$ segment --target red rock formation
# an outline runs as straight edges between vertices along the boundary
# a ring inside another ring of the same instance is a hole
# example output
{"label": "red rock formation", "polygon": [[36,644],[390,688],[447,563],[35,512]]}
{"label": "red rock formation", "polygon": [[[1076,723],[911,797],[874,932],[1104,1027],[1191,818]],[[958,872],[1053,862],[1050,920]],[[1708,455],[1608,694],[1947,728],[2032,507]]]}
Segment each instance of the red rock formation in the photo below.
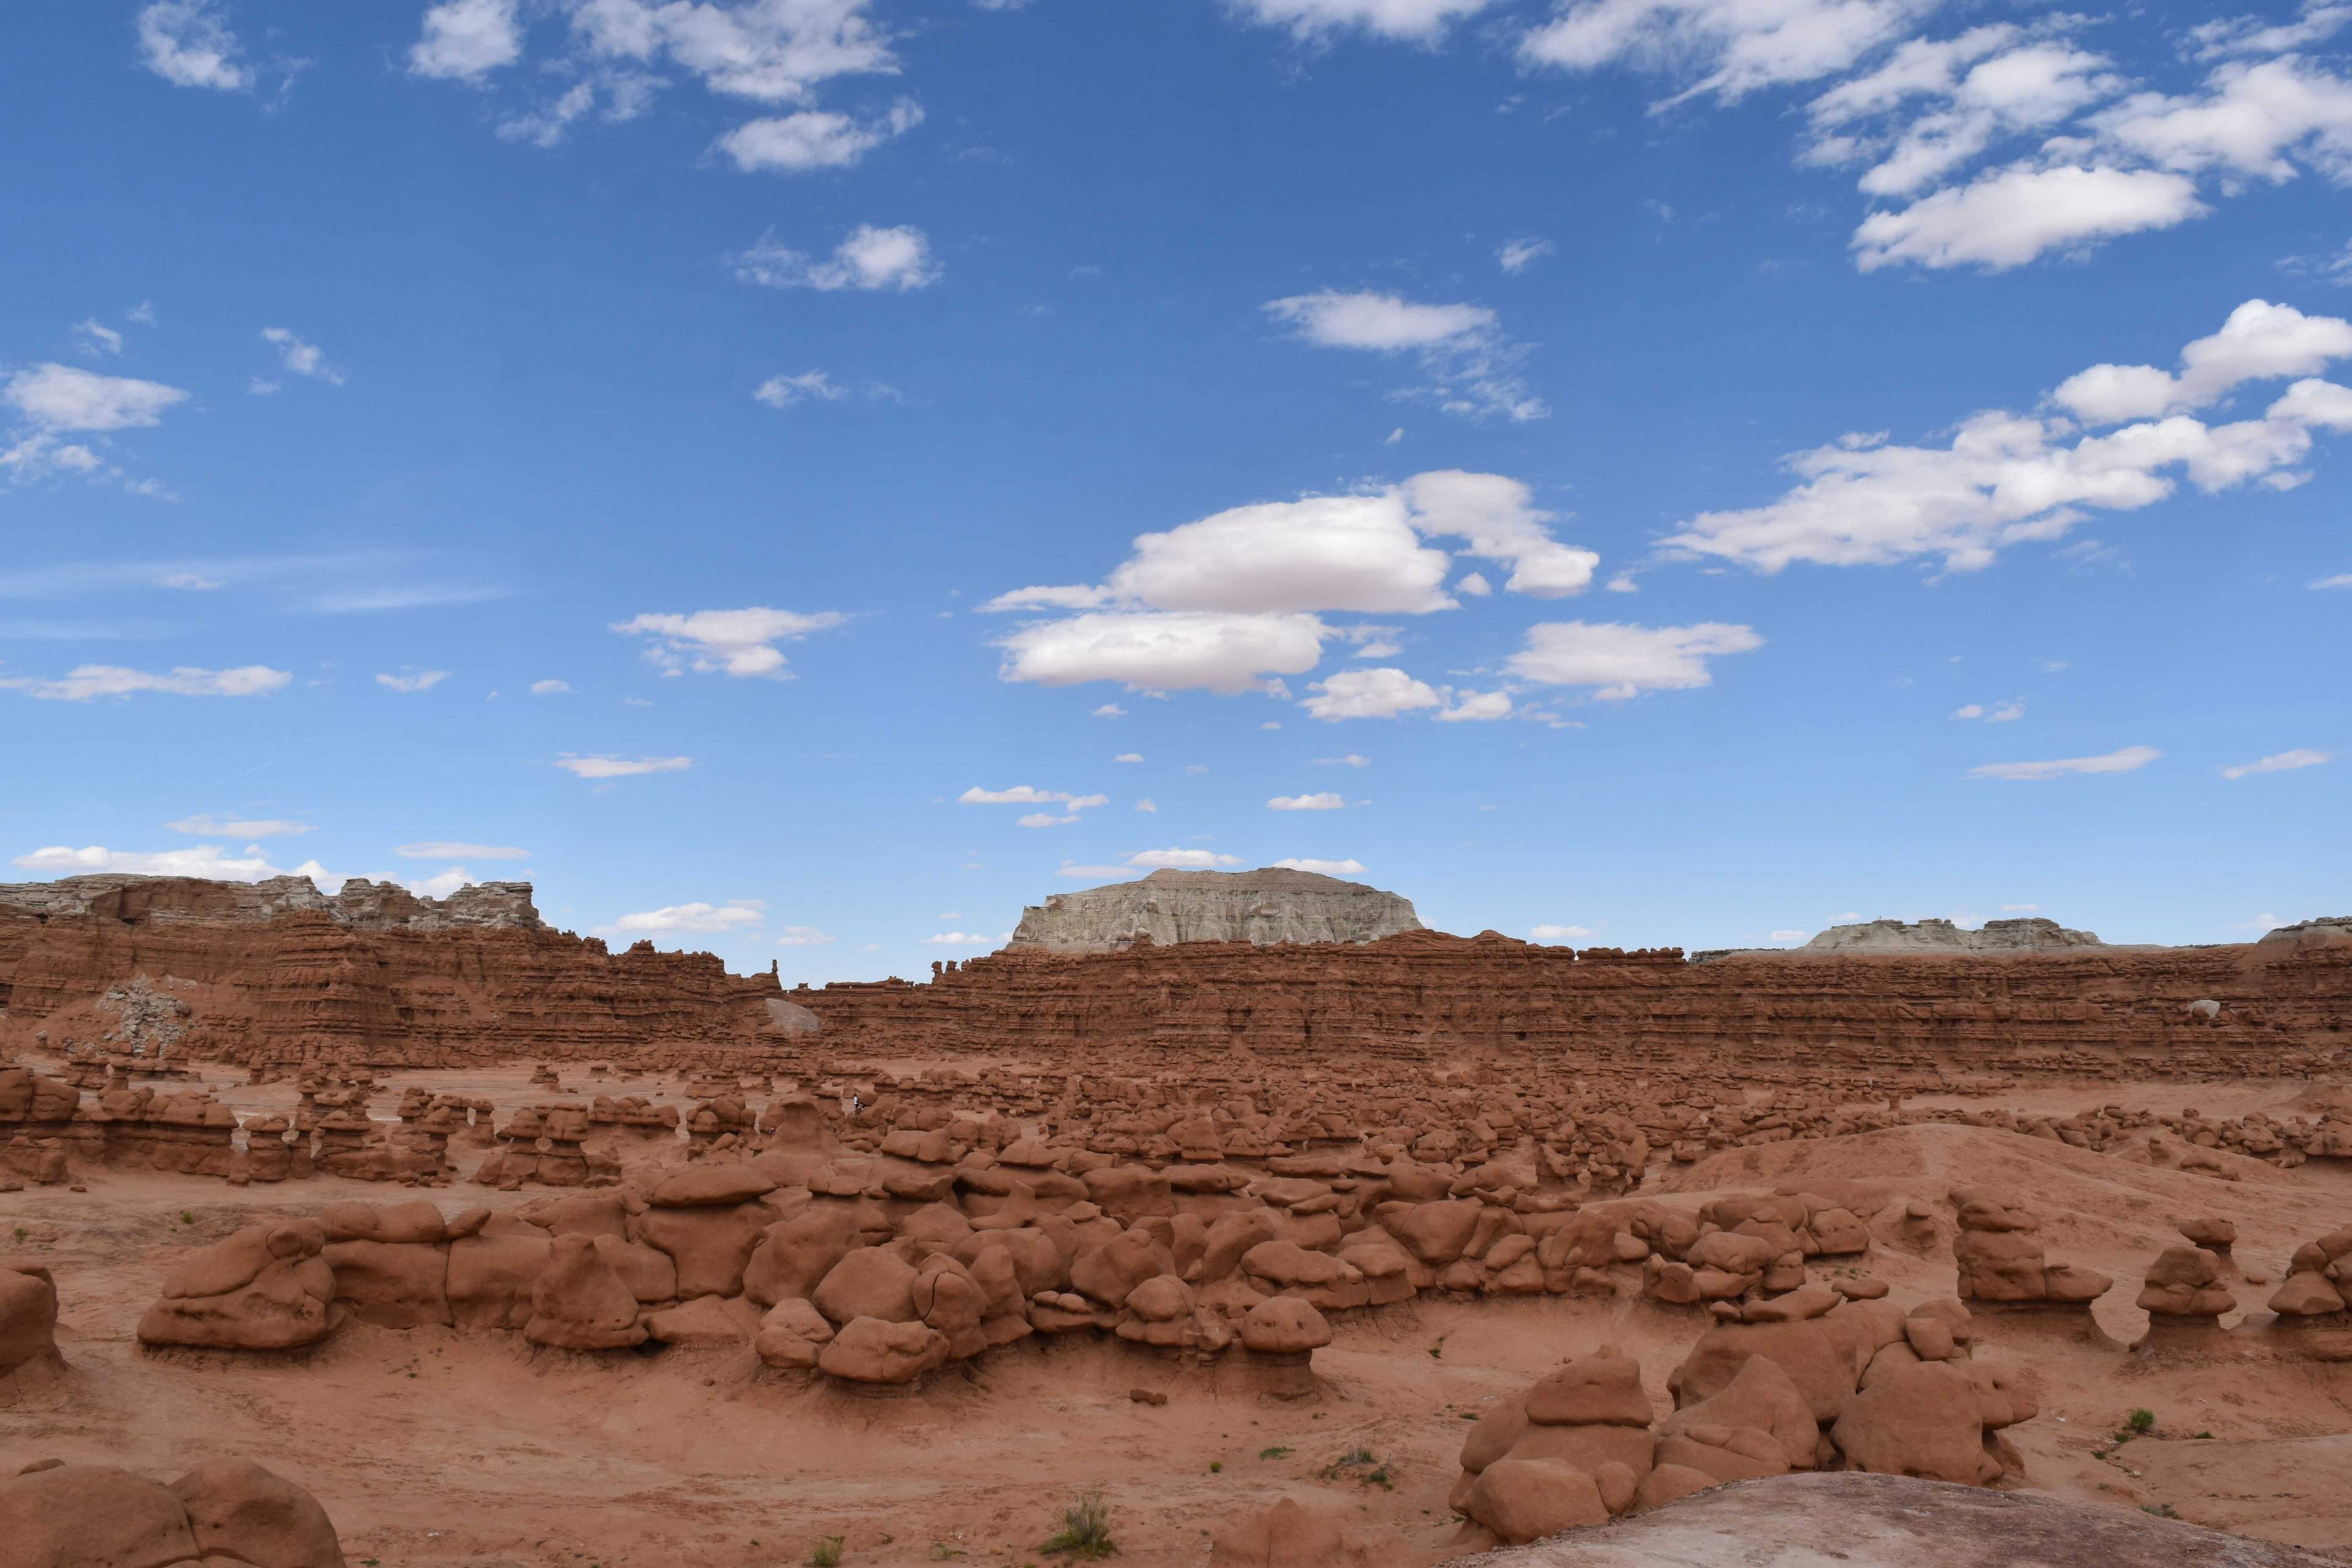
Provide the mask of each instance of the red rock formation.
{"label": "red rock formation", "polygon": [[733,975],[710,953],[656,953],[648,942],[612,954],[602,941],[549,930],[537,920],[527,884],[491,884],[435,901],[353,881],[330,900],[299,878],[251,886],[192,879],[107,877],[0,889],[0,1060],[10,1047],[106,1046],[116,1017],[95,1005],[111,990],[144,979],[187,1005],[176,1053],[261,1065],[329,1061],[428,1067],[518,1059],[625,1057],[640,1063],[706,1058],[711,1047],[782,1047],[789,1037],[770,1010],[785,1011],[774,974]]}
{"label": "red rock formation", "polygon": [[[2352,940],[2153,950],[2075,949],[2000,955],[1742,954],[1695,964],[1673,949],[1627,952],[1534,946],[1487,932],[1471,940],[1416,931],[1359,946],[1189,943],[1085,956],[1002,952],[945,969],[928,985],[894,981],[796,989],[789,998],[818,1016],[828,1058],[916,1051],[1027,1052],[1074,1064],[1146,1048],[1166,1059],[1239,1053],[1271,1063],[1423,1062],[1464,1054],[1682,1073],[1735,1061],[1745,1079],[1809,1080],[1825,1066],[1894,1076],[1937,1068],[2135,1078],[2305,1071],[2352,1042]],[[2219,1001],[2214,1019],[2188,1010],[2191,1001]]]}

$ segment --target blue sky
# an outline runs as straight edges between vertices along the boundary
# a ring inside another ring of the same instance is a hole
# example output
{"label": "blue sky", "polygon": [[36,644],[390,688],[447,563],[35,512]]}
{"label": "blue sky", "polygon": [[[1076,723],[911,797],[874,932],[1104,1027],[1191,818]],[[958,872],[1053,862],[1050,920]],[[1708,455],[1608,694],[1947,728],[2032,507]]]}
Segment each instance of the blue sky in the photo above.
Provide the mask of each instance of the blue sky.
{"label": "blue sky", "polygon": [[26,879],[100,869],[534,880],[551,920],[815,980],[905,973],[996,946],[1027,901],[1159,865],[1309,864],[1406,892],[1432,925],[1598,945],[1789,942],[1842,918],[2043,912],[2126,941],[2225,942],[2346,906],[2352,538],[2344,523],[2352,372],[2352,5],[2111,13],[1875,0],[470,0],[343,7],[263,0],[17,6],[0,70],[7,244],[0,249],[0,859]]}

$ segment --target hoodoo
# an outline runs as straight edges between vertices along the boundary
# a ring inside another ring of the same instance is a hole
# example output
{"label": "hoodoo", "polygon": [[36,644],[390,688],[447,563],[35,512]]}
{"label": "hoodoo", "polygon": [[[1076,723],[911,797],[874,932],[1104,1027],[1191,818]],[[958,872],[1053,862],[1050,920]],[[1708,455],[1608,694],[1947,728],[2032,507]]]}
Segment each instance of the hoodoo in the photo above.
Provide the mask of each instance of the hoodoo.
{"label": "hoodoo", "polygon": [[1190,942],[1246,942],[1254,944],[1363,942],[1423,928],[1409,900],[1394,893],[1312,872],[1272,867],[1246,872],[1161,869],[1139,880],[1055,895],[1025,910],[1009,948],[1062,953],[1109,952],[1146,941],[1160,945]]}

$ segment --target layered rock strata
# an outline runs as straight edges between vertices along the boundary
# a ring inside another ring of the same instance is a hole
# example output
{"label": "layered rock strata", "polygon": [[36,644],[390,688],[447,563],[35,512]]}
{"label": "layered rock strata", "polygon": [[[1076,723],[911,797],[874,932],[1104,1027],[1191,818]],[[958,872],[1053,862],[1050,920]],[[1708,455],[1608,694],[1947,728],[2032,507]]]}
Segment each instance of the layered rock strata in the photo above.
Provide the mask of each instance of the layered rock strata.
{"label": "layered rock strata", "polygon": [[1423,928],[1409,900],[1397,894],[1316,873],[1271,867],[1245,873],[1160,869],[1139,879],[1049,897],[1044,905],[1027,907],[1011,942],[1010,950],[1075,953],[1115,952],[1142,941],[1160,945],[1195,942],[1243,942],[1255,944],[1365,942]]}

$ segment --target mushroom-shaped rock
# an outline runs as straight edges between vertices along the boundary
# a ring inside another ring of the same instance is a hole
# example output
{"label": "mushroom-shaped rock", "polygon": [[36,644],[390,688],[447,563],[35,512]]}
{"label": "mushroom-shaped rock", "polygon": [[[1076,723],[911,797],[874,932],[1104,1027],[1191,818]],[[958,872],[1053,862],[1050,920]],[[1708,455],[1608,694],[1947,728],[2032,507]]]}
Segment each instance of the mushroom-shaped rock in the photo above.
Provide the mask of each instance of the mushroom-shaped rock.
{"label": "mushroom-shaped rock", "polygon": [[839,1325],[865,1316],[896,1323],[919,1321],[913,1292],[918,1271],[887,1247],[857,1247],[847,1254],[822,1279],[810,1298],[826,1317]]}
{"label": "mushroom-shaped rock", "polygon": [[2221,1261],[2213,1253],[2194,1246],[2166,1247],[2149,1267],[2136,1304],[2155,1318],[2212,1320],[2235,1308],[2235,1298],[2221,1282]]}
{"label": "mushroom-shaped rock", "polygon": [[185,1507],[172,1488],[114,1467],[69,1464],[0,1479],[0,1550],[5,1561],[33,1568],[152,1568],[194,1563],[200,1555]]}
{"label": "mushroom-shaped rock", "polygon": [[567,1350],[603,1350],[630,1347],[645,1342],[647,1331],[637,1322],[637,1298],[597,1250],[592,1237],[570,1236],[555,1238],[547,1264],[533,1287],[531,1316],[524,1327],[525,1339],[535,1344]]}
{"label": "mushroom-shaped rock", "polygon": [[321,1256],[324,1234],[314,1221],[289,1221],[248,1226],[174,1266],[164,1277],[163,1299],[148,1307],[137,1328],[143,1343],[240,1349],[284,1349],[311,1343],[324,1337],[330,1327],[328,1309],[336,1290],[332,1270]]}
{"label": "mushroom-shaped rock", "polygon": [[[1710,1397],[1683,1407],[1667,1417],[1659,1429],[1660,1437],[1670,1437],[1697,1425],[1765,1432],[1778,1446],[1789,1468],[1811,1468],[1818,1450],[1819,1426],[1806,1399],[1779,1363],[1764,1354],[1749,1356],[1728,1384]],[[1661,1462],[1672,1462],[1662,1454]]]}
{"label": "mushroom-shaped rock", "polygon": [[752,1201],[777,1188],[777,1182],[751,1165],[700,1163],[679,1170],[663,1178],[646,1197],[652,1206],[663,1208],[685,1208],[727,1206]]}
{"label": "mushroom-shaped rock", "polygon": [[1562,1460],[1505,1458],[1486,1467],[1472,1486],[1467,1504],[1468,1514],[1507,1544],[1521,1544],[1578,1526],[1605,1523],[1611,1516],[1592,1476]]}
{"label": "mushroom-shaped rock", "polygon": [[1612,1344],[1570,1362],[1538,1382],[1528,1394],[1523,1405],[1527,1419],[1533,1424],[1550,1426],[1600,1424],[1647,1427],[1654,1415],[1650,1402],[1642,1387],[1640,1364]]}
{"label": "mushroom-shaped rock", "polygon": [[1282,1296],[1270,1298],[1249,1310],[1241,1321],[1240,1336],[1245,1349],[1258,1355],[1303,1355],[1331,1342],[1332,1335],[1327,1321],[1313,1305],[1297,1297]]}
{"label": "mushroom-shaped rock", "polygon": [[0,1377],[6,1377],[22,1365],[60,1363],[55,1342],[55,1328],[58,1317],[58,1294],[49,1269],[41,1264],[0,1262]]}
{"label": "mushroom-shaped rock", "polygon": [[1286,1497],[1271,1507],[1248,1512],[1229,1522],[1213,1540],[1209,1568],[1336,1568],[1346,1560],[1346,1543],[1339,1528],[1325,1517]]}
{"label": "mushroom-shaped rock", "polygon": [[773,1306],[761,1321],[753,1345],[764,1363],[773,1366],[805,1369],[816,1366],[820,1347],[836,1336],[833,1325],[804,1298],[790,1298]]}
{"label": "mushroom-shaped rock", "polygon": [[1833,1425],[1832,1436],[1852,1468],[1881,1474],[1902,1475],[1963,1484],[1984,1484],[1999,1478],[2002,1467],[1984,1451],[1984,1426],[1976,1386],[1966,1369],[1952,1363],[1927,1362],[1901,1368],[1857,1394]]}
{"label": "mushroom-shaped rock", "polygon": [[243,1459],[219,1458],[205,1461],[170,1483],[185,1510],[195,1542],[206,1563],[221,1562],[260,1565],[264,1568],[344,1568],[337,1531],[323,1507],[310,1493],[263,1467]]}
{"label": "mushroom-shaped rock", "polygon": [[919,1321],[893,1321],[862,1316],[846,1322],[819,1352],[816,1365],[826,1374],[850,1382],[875,1384],[899,1384],[912,1382],[948,1359],[947,1337]]}

